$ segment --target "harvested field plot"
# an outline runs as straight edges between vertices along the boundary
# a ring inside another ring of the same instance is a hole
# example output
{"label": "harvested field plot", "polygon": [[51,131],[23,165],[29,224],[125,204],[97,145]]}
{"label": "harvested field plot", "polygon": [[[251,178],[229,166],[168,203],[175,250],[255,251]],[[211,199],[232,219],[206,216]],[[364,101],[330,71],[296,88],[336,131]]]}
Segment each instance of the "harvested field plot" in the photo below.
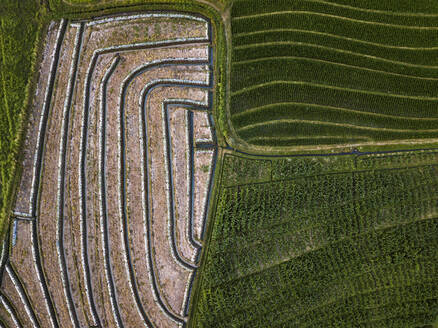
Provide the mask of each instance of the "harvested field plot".
{"label": "harvested field plot", "polygon": [[24,152],[24,171],[16,202],[13,222],[1,256],[0,279],[0,314],[6,327],[181,327],[186,325],[192,286],[203,244],[205,225],[217,149],[211,109],[213,84],[211,31],[209,21],[200,16],[165,12],[152,12],[141,14],[102,18],[90,21],[54,22],[49,26]]}
{"label": "harvested field plot", "polygon": [[236,147],[261,153],[265,151],[304,151],[339,148],[370,147],[399,144],[417,144],[434,143],[438,141],[437,80],[438,64],[438,16],[436,4],[430,1],[400,2],[351,1],[291,0],[282,1],[262,0],[235,0],[231,12],[232,47],[231,54],[231,90],[230,119],[236,140]]}
{"label": "harvested field plot", "polygon": [[247,158],[234,154],[225,154],[214,219],[204,266],[200,278],[191,327],[292,327],[296,328],[365,327],[386,328],[435,327],[438,311],[438,154],[436,150],[424,151],[327,156],[311,156],[256,158]]}

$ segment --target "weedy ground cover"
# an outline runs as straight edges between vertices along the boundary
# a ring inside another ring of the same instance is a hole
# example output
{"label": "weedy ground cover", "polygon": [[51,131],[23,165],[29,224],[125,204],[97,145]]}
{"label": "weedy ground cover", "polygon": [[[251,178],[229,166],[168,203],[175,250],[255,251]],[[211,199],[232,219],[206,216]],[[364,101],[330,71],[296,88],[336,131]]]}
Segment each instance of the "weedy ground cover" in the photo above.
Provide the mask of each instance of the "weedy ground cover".
{"label": "weedy ground cover", "polygon": [[[266,327],[268,322],[270,327],[395,327],[425,326],[434,322],[438,313],[437,286],[438,209],[436,201],[438,195],[437,154],[433,152],[400,153],[311,157],[270,158],[270,180],[264,177],[267,159],[247,159],[233,155],[225,155],[216,211],[193,318],[193,327]],[[238,179],[228,180],[230,172],[239,172]],[[245,175],[244,167],[250,167]],[[258,162],[259,172],[255,169]]]}

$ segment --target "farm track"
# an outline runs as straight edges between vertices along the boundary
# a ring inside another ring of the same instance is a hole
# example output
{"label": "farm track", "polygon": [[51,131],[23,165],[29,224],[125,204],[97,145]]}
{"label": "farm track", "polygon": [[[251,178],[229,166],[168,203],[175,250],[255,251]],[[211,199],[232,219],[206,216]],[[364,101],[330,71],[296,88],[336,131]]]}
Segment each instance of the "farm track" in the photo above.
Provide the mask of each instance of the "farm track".
{"label": "farm track", "polygon": [[[205,230],[206,208],[201,215],[192,209],[198,189],[207,186],[203,204],[207,207],[216,157],[212,156],[206,163],[209,174],[200,178],[195,175],[202,168],[196,165],[196,145],[192,110],[206,113],[208,148],[216,155],[216,143],[211,115],[212,64],[210,27],[205,18],[183,14],[153,13],[73,23],[62,21],[59,25],[46,87],[43,103],[33,167],[25,166],[25,177],[29,169],[33,171],[28,212],[21,198],[14,213],[14,222],[10,229],[11,239],[3,250],[0,275],[5,277],[8,288],[2,282],[2,310],[7,312],[5,326],[60,327],[140,327],[170,327],[185,326],[193,281],[202,244],[202,233],[195,236],[193,225]],[[132,44],[120,44],[118,33],[105,38],[106,30],[124,33],[150,22],[153,29],[145,30],[159,39],[141,43],[141,37],[136,35]],[[177,147],[184,147],[187,158],[185,171],[175,171],[176,156],[181,150]],[[169,119],[170,112],[185,112],[184,129],[174,126]],[[174,182],[176,176],[184,176],[186,197],[181,198]],[[180,266],[181,274],[171,277],[167,271],[174,265]],[[32,263],[31,268],[15,270],[13,266],[24,261]],[[161,154],[164,165],[158,171],[150,162],[158,159]],[[152,170],[157,174],[163,170],[167,173],[157,180],[150,177]],[[162,196],[156,194],[159,183],[167,185]],[[184,200],[186,210],[180,211],[176,196]],[[153,214],[158,208],[168,214],[160,219]],[[30,240],[32,256],[25,246],[26,234]],[[162,238],[159,220],[167,220]],[[113,89],[121,87],[118,101],[113,95]],[[34,265],[39,279],[29,274]],[[164,205],[158,197],[167,198],[165,208],[155,207]],[[133,121],[126,111],[139,117]],[[44,216],[53,222],[41,223]],[[161,24],[162,35],[155,29]],[[161,137],[163,144],[152,141]],[[40,291],[33,286],[37,280]],[[43,303],[48,310],[40,311]],[[135,105],[135,95],[141,99]],[[180,253],[184,244],[185,256]],[[13,304],[8,298],[13,294]]]}

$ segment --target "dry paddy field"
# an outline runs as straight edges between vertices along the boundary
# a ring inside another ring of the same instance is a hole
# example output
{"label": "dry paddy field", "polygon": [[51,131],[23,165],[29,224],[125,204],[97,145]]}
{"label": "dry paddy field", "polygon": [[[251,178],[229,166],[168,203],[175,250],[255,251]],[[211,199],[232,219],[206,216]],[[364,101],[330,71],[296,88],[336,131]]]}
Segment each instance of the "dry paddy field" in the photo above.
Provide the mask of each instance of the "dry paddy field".
{"label": "dry paddy field", "polygon": [[216,158],[216,140],[211,112],[212,52],[210,23],[202,17],[168,12],[151,12],[127,16],[107,17],[90,21],[70,21],[52,22],[47,35],[25,144],[22,181],[18,192],[14,216],[1,258],[0,281],[0,327],[182,327],[186,325],[192,286],[202,248],[209,197]]}

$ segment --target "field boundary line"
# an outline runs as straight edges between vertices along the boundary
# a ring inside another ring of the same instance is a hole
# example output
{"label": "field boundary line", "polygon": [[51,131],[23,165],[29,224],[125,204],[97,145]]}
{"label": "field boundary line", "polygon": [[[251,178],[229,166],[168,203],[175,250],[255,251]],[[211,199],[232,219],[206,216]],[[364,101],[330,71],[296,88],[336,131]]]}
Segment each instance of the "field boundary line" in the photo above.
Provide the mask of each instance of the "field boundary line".
{"label": "field boundary line", "polygon": [[106,100],[105,96],[107,83],[111,76],[114,72],[120,60],[120,57],[116,55],[113,60],[110,66],[107,70],[102,80],[100,92],[101,103],[100,110],[100,123],[101,125],[99,131],[100,135],[99,168],[100,172],[99,176],[100,196],[100,226],[102,238],[102,249],[107,283],[113,315],[118,328],[124,327],[121,319],[112,271],[109,241],[108,224],[106,198],[106,167],[105,163],[106,153]]}
{"label": "field boundary line", "polygon": [[[61,128],[61,134],[59,147],[57,192],[56,207],[57,216],[56,225],[57,252],[63,290],[72,324],[76,327],[79,327],[79,321],[77,315],[76,308],[73,300],[68,270],[65,258],[64,239],[64,207],[65,203],[64,199],[65,193],[65,167],[68,130],[69,130],[70,110],[72,103],[72,95],[75,84],[75,80],[77,73],[77,69],[80,52],[84,28],[82,23],[79,28],[77,28],[69,73],[69,77],[67,85],[67,92],[63,108]],[[87,295],[88,292],[86,287]]]}
{"label": "field boundary line", "polygon": [[335,2],[331,2],[320,0],[303,0],[306,2],[324,4],[324,5],[347,9],[355,11],[359,11],[380,14],[390,16],[396,16],[419,17],[438,17],[438,14],[430,14],[418,12],[419,13],[399,12],[395,12],[375,9],[365,8],[347,5]]}
{"label": "field boundary line", "polygon": [[234,38],[236,38],[254,35],[283,32],[297,32],[305,34],[311,34],[330,37],[347,41],[361,43],[378,47],[383,48],[397,49],[413,51],[431,51],[438,50],[438,47],[413,47],[390,45],[353,38],[341,35],[313,30],[306,30],[294,28],[275,28],[273,29],[268,29],[260,30],[249,32],[243,32],[233,34]]}
{"label": "field boundary line", "polygon": [[295,119],[280,119],[276,120],[266,121],[262,123],[256,123],[247,125],[243,127],[237,129],[236,131],[243,131],[252,129],[258,127],[278,124],[279,123],[306,123],[316,125],[323,125],[336,126],[354,129],[367,130],[377,131],[400,132],[409,132],[413,131],[422,132],[438,132],[438,129],[423,130],[417,129],[397,129],[381,128],[377,128],[366,126],[361,126],[350,124],[344,123],[340,123],[324,121],[305,120]]}
{"label": "field boundary line", "polygon": [[38,209],[40,197],[40,182],[42,177],[43,167],[43,157],[45,150],[46,131],[48,119],[52,98],[62,44],[64,39],[67,26],[67,21],[63,18],[59,23],[55,46],[51,56],[52,60],[49,72],[48,82],[45,93],[44,100],[42,107],[37,139],[37,147],[34,158],[32,185],[30,194],[29,211],[31,215],[36,216],[36,220],[32,221],[32,250],[34,261],[38,275],[38,279],[41,285],[46,305],[53,328],[58,328],[59,325],[53,302],[47,284],[44,269],[41,263],[41,253],[40,242],[38,234]]}
{"label": "field boundary line", "polygon": [[363,20],[348,17],[322,13],[317,12],[313,11],[297,10],[292,11],[286,10],[284,11],[279,11],[242,16],[231,18],[231,21],[239,21],[249,19],[255,19],[264,17],[268,16],[287,15],[296,15],[317,16],[330,18],[340,20],[346,21],[359,24],[371,25],[382,26],[403,30],[424,30],[433,31],[438,30],[437,26],[411,26],[380,22]]}
{"label": "field boundary line", "polygon": [[369,59],[385,62],[402,66],[431,69],[438,69],[438,66],[430,65],[414,64],[407,62],[398,61],[376,56],[337,48],[325,46],[318,44],[310,43],[306,42],[290,41],[271,41],[273,42],[256,43],[234,46],[232,51],[237,50],[246,49],[258,47],[264,47],[282,45],[295,45],[321,49],[340,53],[358,57],[363,57]]}
{"label": "field boundary line", "polygon": [[371,116],[408,120],[423,121],[438,121],[438,118],[422,117],[397,116],[393,115],[385,114],[374,112],[363,111],[349,108],[332,106],[328,105],[322,105],[314,103],[309,103],[290,101],[285,102],[272,103],[267,105],[265,105],[255,107],[251,107],[248,109],[231,115],[231,118],[237,118],[243,116],[249,115],[258,112],[279,106],[293,105],[302,106],[307,106],[316,108],[320,108],[345,112]]}
{"label": "field boundary line", "polygon": [[24,306],[26,312],[33,326],[34,327],[38,328],[41,326],[40,325],[36,317],[35,312],[32,305],[29,300],[28,295],[26,291],[15,270],[10,262],[9,261],[6,265],[6,270],[9,276],[12,281],[14,286],[17,291]]}
{"label": "field boundary line", "polygon": [[23,328],[23,326],[18,315],[18,313],[16,309],[15,309],[13,305],[7,297],[7,296],[2,293],[0,295],[0,302],[5,308],[11,317],[12,321],[13,321],[17,328]]}
{"label": "field boundary line", "polygon": [[373,91],[366,90],[360,89],[354,89],[323,84],[303,81],[274,80],[274,81],[257,84],[235,91],[231,93],[231,97],[245,93],[250,91],[268,86],[280,84],[293,85],[309,86],[327,89],[347,92],[386,97],[393,98],[397,98],[414,100],[433,101],[437,101],[438,97],[409,96],[407,95],[395,94]]}
{"label": "field boundary line", "polygon": [[340,66],[357,70],[361,70],[376,73],[383,75],[391,75],[401,77],[408,79],[414,79],[432,81],[438,81],[438,78],[426,77],[417,76],[398,73],[380,70],[359,66],[353,65],[316,58],[314,58],[299,56],[276,56],[272,57],[260,57],[253,59],[246,60],[240,61],[234,61],[231,66],[237,66],[266,61],[287,60],[296,60],[306,62],[314,62],[327,64],[329,65]]}

